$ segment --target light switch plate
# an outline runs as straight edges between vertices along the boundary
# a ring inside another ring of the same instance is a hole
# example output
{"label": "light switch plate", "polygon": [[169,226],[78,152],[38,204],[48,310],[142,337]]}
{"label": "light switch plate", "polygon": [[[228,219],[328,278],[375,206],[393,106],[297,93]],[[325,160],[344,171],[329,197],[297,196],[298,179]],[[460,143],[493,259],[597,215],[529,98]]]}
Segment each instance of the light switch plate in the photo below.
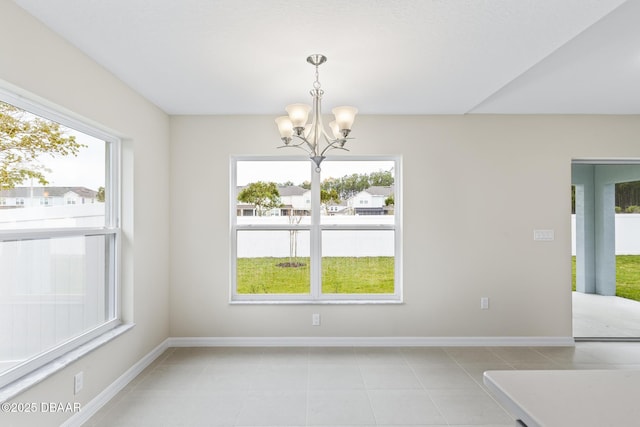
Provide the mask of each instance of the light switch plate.
{"label": "light switch plate", "polygon": [[555,237],[555,233],[553,229],[538,229],[534,230],[533,235],[535,241],[554,241]]}

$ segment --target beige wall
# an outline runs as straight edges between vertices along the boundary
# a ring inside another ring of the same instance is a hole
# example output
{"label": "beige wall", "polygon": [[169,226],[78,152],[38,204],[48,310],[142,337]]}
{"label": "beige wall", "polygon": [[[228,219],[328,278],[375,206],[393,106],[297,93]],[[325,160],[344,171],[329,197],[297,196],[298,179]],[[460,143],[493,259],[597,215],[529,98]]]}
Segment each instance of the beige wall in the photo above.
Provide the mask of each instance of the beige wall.
{"label": "beige wall", "polygon": [[[65,109],[123,137],[123,196],[123,267],[124,319],[136,323],[135,328],[15,398],[14,402],[79,402],[85,405],[134,364],[168,337],[169,237],[169,199],[166,191],[169,186],[168,130],[169,120],[165,114],[54,34],[9,1],[0,1],[0,86],[25,92],[30,98],[34,94],[59,108]],[[32,414],[28,416],[10,416],[2,414],[0,424],[22,426],[59,425],[69,414]],[[77,396],[73,396],[73,374],[84,371],[84,389]]]}
{"label": "beige wall", "polygon": [[[359,116],[353,131],[352,155],[398,154],[403,156],[404,216],[404,305],[286,305],[229,305],[229,215],[227,205],[229,186],[229,155],[293,155],[275,149],[279,142],[272,116],[171,117],[172,219],[171,336],[238,337],[511,337],[571,337],[571,311],[570,174],[572,157],[640,157],[640,116],[470,116]],[[555,242],[533,242],[533,229],[555,229]],[[322,314],[322,326],[311,327],[311,313]],[[481,296],[490,297],[490,310],[479,310]]]}

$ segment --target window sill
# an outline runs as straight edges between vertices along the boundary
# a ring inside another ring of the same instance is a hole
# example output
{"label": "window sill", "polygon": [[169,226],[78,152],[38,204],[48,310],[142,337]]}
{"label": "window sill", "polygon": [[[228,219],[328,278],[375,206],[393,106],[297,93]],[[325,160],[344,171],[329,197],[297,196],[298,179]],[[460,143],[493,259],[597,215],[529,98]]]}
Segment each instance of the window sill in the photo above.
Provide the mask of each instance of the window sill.
{"label": "window sill", "polygon": [[0,403],[3,403],[18,395],[37,384],[98,348],[133,328],[136,324],[124,324],[118,326],[111,330],[69,352],[47,364],[0,389]]}
{"label": "window sill", "polygon": [[229,301],[229,305],[398,305],[405,303],[401,300],[369,300],[365,299],[361,300],[265,300],[259,300],[256,299],[252,300],[233,300]]}

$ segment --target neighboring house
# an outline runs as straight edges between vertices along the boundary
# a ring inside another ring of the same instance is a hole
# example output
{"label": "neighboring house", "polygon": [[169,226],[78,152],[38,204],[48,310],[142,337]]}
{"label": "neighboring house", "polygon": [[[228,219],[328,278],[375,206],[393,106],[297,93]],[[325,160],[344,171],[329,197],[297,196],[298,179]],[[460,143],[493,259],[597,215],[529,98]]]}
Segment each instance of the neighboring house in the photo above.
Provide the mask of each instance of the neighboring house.
{"label": "neighboring house", "polygon": [[[393,186],[371,186],[347,200],[339,203],[331,202],[323,206],[326,215],[384,215],[392,212],[392,208],[385,206],[385,202],[389,196],[393,196],[394,192]],[[265,216],[310,216],[311,202],[311,191],[298,186],[291,186],[277,186],[280,196],[281,206],[267,212]],[[256,210],[254,205],[245,203],[237,203],[236,208],[238,216],[256,216]],[[238,195],[243,187],[237,187]]]}
{"label": "neighboring house", "polygon": [[347,203],[346,201],[341,201],[340,203],[336,203],[332,201],[324,205],[327,215],[344,215],[348,214],[348,210]]}
{"label": "neighboring house", "polygon": [[361,191],[347,200],[347,206],[350,213],[356,215],[384,215],[386,211],[385,202],[386,199],[394,194],[394,190],[393,186],[373,186]]}
{"label": "neighboring house", "polygon": [[[236,209],[236,216],[257,216],[257,211],[255,205],[238,201],[237,200]],[[246,187],[242,186],[237,186],[236,189],[236,200],[241,191]]]}
{"label": "neighboring house", "polygon": [[256,210],[255,205],[244,203],[239,203],[236,205],[237,215],[238,216],[256,216]]}
{"label": "neighboring house", "polygon": [[310,215],[311,209],[311,191],[295,185],[290,186],[278,186],[278,192],[279,190],[282,205],[280,209],[279,216],[306,216]]}
{"label": "neighboring house", "polygon": [[0,209],[5,209],[44,206],[60,206],[65,205],[88,204],[96,203],[98,192],[84,187],[16,187],[14,188],[0,191]]}
{"label": "neighboring house", "polygon": [[[265,213],[266,216],[306,216],[310,215],[311,203],[311,191],[295,185],[290,186],[278,186],[278,191],[280,195],[281,206]],[[255,205],[239,202],[236,206],[237,216],[257,216]],[[244,187],[237,187],[237,194],[239,194]]]}

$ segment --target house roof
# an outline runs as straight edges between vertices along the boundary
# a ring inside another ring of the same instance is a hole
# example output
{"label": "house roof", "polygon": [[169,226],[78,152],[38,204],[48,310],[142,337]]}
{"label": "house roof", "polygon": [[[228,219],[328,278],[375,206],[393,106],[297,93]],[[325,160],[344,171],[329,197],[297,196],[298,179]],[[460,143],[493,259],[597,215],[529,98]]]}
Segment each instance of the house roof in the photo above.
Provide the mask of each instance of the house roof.
{"label": "house roof", "polygon": [[35,197],[63,197],[67,192],[72,192],[81,197],[88,198],[94,198],[98,195],[97,191],[92,190],[85,187],[16,187],[14,188],[0,191],[0,197],[18,197],[27,198],[32,196]]}
{"label": "house roof", "polygon": [[394,190],[392,186],[372,186],[362,191],[365,191],[372,195],[377,196],[389,196],[393,194]]}
{"label": "house roof", "polygon": [[298,196],[302,195],[308,191],[309,191],[299,186],[293,185],[291,186],[278,186],[278,190],[280,194],[280,196]]}

